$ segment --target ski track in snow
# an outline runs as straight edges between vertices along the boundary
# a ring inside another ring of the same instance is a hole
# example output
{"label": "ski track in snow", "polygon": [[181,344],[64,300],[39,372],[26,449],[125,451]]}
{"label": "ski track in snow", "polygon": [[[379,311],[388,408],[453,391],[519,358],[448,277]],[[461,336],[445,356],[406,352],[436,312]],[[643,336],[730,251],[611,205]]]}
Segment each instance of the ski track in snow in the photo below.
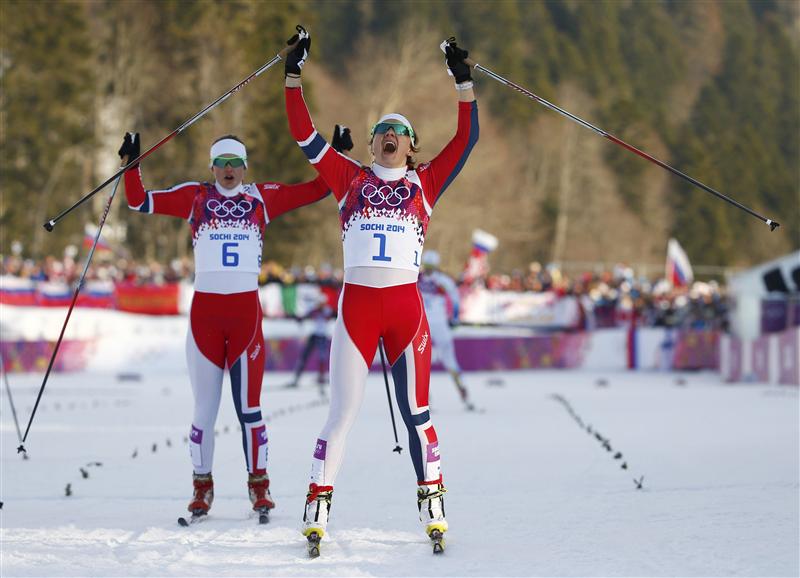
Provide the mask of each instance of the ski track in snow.
{"label": "ski track in snow", "polygon": [[[763,385],[723,385],[715,374],[682,374],[687,386],[676,386],[676,375],[649,373],[594,373],[554,371],[467,374],[465,380],[483,414],[465,412],[447,375],[433,374],[431,408],[442,451],[449,525],[446,554],[435,557],[416,517],[415,477],[406,451],[396,455],[381,374],[370,375],[364,405],[348,441],[348,449],[336,486],[329,529],[319,559],[309,561],[299,529],[313,445],[327,415],[310,374],[299,391],[279,390],[289,374],[267,373],[262,398],[270,439],[269,469],[277,505],[267,526],[259,526],[249,511],[241,446],[227,381],[217,424],[214,507],[208,520],[188,528],[178,527],[191,491],[191,467],[184,438],[191,422],[191,393],[185,373],[145,371],[140,382],[118,382],[113,373],[97,371],[52,375],[26,445],[31,459],[23,461],[16,452],[17,438],[5,393],[1,407],[2,491],[0,575],[8,576],[794,576],[800,574],[798,389]],[[26,424],[42,375],[9,375],[22,428]],[[551,394],[561,394],[584,421],[609,440],[613,453],[584,431]],[[611,454],[620,450],[630,469],[622,470]],[[405,430],[398,418],[399,443],[407,449]],[[644,489],[636,490],[632,479],[644,475]],[[609,382],[605,388],[595,385],[601,376]],[[488,385],[500,375],[505,385]]]}

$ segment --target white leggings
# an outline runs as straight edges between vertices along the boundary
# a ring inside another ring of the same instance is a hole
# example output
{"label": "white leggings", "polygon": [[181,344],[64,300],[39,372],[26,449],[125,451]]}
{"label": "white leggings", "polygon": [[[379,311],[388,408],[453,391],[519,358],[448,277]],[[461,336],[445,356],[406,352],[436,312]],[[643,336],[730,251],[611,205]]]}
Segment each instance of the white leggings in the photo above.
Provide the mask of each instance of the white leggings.
{"label": "white leggings", "polygon": [[221,399],[224,367],[229,369],[232,397],[242,432],[242,442],[248,472],[259,475],[266,473],[267,451],[267,433],[261,414],[260,397],[265,357],[263,336],[261,328],[261,312],[257,291],[224,295],[195,292],[190,315],[190,324],[186,345],[187,362],[194,399],[194,412],[190,438],[190,450],[194,472],[198,474],[210,474],[213,464],[215,431],[214,427]]}
{"label": "white leggings", "polygon": [[367,375],[381,337],[385,343],[387,361],[391,363],[397,404],[409,435],[409,449],[418,482],[433,482],[441,479],[438,439],[430,419],[428,396],[430,369],[430,339],[427,321],[415,284],[378,288],[345,284],[340,299],[339,313],[332,336],[330,375],[331,385],[331,401],[328,418],[318,438],[312,463],[311,482],[321,486],[332,486],[342,463],[347,437],[362,405]]}

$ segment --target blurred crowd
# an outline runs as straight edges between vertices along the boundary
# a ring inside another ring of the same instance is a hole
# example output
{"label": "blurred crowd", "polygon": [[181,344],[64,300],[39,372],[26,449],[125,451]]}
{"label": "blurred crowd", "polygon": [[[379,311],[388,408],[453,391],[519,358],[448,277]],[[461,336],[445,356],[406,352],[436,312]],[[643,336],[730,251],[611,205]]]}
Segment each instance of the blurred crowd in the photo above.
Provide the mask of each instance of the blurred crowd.
{"label": "blurred crowd", "polygon": [[[156,261],[144,262],[133,261],[125,258],[113,258],[109,256],[97,255],[87,271],[86,279],[119,283],[152,284],[162,285],[179,281],[191,277],[193,267],[191,259],[176,259],[166,265]],[[68,246],[62,259],[50,255],[39,261],[23,258],[17,255],[2,256],[2,274],[35,281],[61,282],[71,285],[79,279],[83,271],[84,262],[77,260],[77,249]]]}
{"label": "blurred crowd", "polygon": [[[532,263],[527,270],[516,270],[509,274],[491,274],[477,283],[489,291],[534,292],[553,292],[559,296],[574,296],[581,305],[583,328],[607,327],[629,323],[634,316],[640,325],[696,328],[727,329],[728,300],[724,291],[715,281],[693,283],[690,287],[674,288],[663,279],[655,281],[635,276],[632,268],[620,265],[609,271],[568,274],[555,266]],[[160,285],[193,279],[193,263],[191,258],[175,259],[167,264],[156,261],[137,261],[115,257],[110,252],[97,255],[87,273],[87,280],[92,280],[141,285]],[[62,282],[72,285],[83,272],[83,263],[77,259],[77,248],[68,247],[62,259],[50,256],[38,261],[25,258],[15,254],[2,256],[2,275],[38,281]],[[259,284],[276,283],[284,285],[311,283],[338,287],[342,283],[343,271],[324,264],[319,267],[286,267],[268,260],[262,267]]]}
{"label": "blurred crowd", "polygon": [[698,281],[684,287],[674,287],[663,278],[655,281],[648,278],[636,276],[633,268],[620,263],[610,271],[594,272],[583,272],[570,276],[555,265],[542,266],[538,261],[530,264],[527,271],[516,270],[509,274],[489,274],[484,283],[487,288],[494,291],[535,292],[553,291],[560,296],[572,295],[578,298],[585,317],[584,328],[605,327],[629,322],[633,316],[640,325],[691,328],[727,329],[729,304],[725,291],[716,281],[702,282]]}
{"label": "blurred crowd", "polygon": [[[86,279],[143,285],[151,284],[160,285],[193,279],[193,261],[190,256],[182,259],[174,259],[167,264],[157,261],[136,261],[97,253],[87,272]],[[78,251],[68,247],[62,259],[50,256],[38,261],[16,255],[0,256],[2,263],[2,274],[34,281],[63,282],[71,285],[79,279],[83,271],[84,262],[76,260]],[[289,284],[304,283],[315,283],[331,285],[340,285],[343,278],[343,271],[324,264],[319,269],[309,266],[287,268],[273,261],[267,261],[262,266],[258,282],[262,285],[269,283]]]}

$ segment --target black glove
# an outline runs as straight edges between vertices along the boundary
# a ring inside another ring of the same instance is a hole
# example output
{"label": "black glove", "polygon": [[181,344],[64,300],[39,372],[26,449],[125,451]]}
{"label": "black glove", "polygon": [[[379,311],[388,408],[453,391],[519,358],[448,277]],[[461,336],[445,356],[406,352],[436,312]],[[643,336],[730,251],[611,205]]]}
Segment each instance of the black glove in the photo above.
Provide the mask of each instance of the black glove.
{"label": "black glove", "polygon": [[285,64],[285,74],[300,75],[303,66],[309,54],[311,42],[310,34],[300,25],[296,25],[297,33],[287,41],[287,45],[291,45],[297,42],[297,44],[293,50],[286,55]]}
{"label": "black glove", "polygon": [[334,130],[331,145],[337,152],[351,151],[354,145],[350,133],[350,129],[342,125],[336,124]]}
{"label": "black glove", "polygon": [[139,157],[140,155],[140,138],[139,133],[134,133],[126,132],[123,142],[118,152],[118,154],[125,164]]}
{"label": "black glove", "polygon": [[454,37],[452,37],[442,43],[441,47],[446,56],[446,64],[448,68],[448,73],[455,77],[455,83],[460,84],[472,80],[470,66],[464,61],[468,56],[468,51],[462,49],[458,47]]}

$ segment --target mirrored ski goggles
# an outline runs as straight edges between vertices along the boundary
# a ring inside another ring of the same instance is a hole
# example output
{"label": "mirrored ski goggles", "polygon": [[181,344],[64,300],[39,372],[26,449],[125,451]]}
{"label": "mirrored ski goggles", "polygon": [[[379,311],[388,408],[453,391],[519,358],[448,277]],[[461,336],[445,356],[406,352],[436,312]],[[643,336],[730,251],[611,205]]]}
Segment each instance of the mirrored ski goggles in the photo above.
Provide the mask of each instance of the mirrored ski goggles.
{"label": "mirrored ski goggles", "polygon": [[393,129],[396,135],[400,135],[409,136],[414,142],[415,138],[413,129],[401,123],[382,122],[375,125],[372,130],[372,135],[377,134],[385,134],[390,128]]}
{"label": "mirrored ski goggles", "polygon": [[246,165],[246,159],[241,157],[224,157],[220,156],[212,159],[212,165],[219,168],[225,168],[228,164],[233,168],[238,168]]}

